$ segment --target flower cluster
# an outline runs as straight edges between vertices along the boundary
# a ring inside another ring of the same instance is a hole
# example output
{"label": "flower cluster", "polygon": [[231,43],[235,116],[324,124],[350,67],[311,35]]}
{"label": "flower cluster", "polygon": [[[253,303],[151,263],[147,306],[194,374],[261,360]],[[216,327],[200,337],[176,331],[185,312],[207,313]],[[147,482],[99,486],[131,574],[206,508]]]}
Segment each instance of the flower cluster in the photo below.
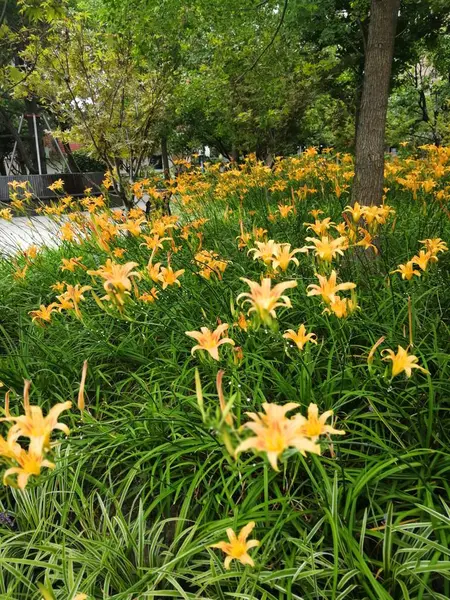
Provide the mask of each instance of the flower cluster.
{"label": "flower cluster", "polygon": [[[0,421],[12,423],[5,438],[0,435],[0,459],[8,465],[3,477],[4,485],[11,485],[12,477],[17,476],[17,486],[23,490],[26,486],[30,476],[39,476],[43,467],[52,469],[56,466],[47,458],[52,448],[51,433],[55,430],[59,430],[68,435],[69,431],[68,426],[57,421],[63,411],[70,409],[73,404],[69,401],[57,404],[51,408],[46,417],[43,416],[42,409],[38,406],[30,405],[29,397],[30,381],[25,381],[23,394],[24,408],[24,414],[16,417],[11,415],[9,411],[9,392],[6,396],[5,417]],[[24,448],[18,441],[21,437],[29,440],[28,448]]]}
{"label": "flower cluster", "polygon": [[[447,251],[448,249],[447,244],[439,238],[431,238],[419,241],[423,244],[423,249],[404,264],[400,264],[397,269],[390,273],[400,273],[402,279],[410,281],[414,276],[421,277],[421,272],[425,272],[430,264],[438,262],[438,253]],[[416,264],[420,269],[420,271],[414,268]]]}

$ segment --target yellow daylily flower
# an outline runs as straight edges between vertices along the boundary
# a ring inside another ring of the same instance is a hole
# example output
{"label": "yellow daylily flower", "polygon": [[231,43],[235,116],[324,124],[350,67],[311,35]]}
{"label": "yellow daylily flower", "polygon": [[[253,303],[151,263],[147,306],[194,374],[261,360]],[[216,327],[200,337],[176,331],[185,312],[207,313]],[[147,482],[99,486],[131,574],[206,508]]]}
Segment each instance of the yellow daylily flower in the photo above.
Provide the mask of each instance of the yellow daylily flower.
{"label": "yellow daylily flower", "polygon": [[40,454],[36,454],[30,450],[28,452],[21,447],[14,458],[14,460],[20,465],[17,467],[12,467],[6,470],[3,477],[4,486],[9,484],[8,479],[13,475],[17,475],[17,485],[22,491],[26,487],[29,477],[33,475],[38,476],[40,474],[42,467],[53,469],[55,465]]}
{"label": "yellow daylily flower", "polygon": [[29,183],[29,181],[23,181],[13,180],[6,185],[10,186],[13,190],[22,189],[26,189]]}
{"label": "yellow daylily flower", "polygon": [[316,276],[319,281],[319,285],[313,284],[308,285],[308,290],[307,295],[310,296],[320,295],[325,303],[331,303],[336,299],[336,292],[350,290],[356,288],[356,284],[349,282],[337,284],[337,274],[335,270],[333,270],[328,279],[326,277],[316,273]]}
{"label": "yellow daylily flower", "polygon": [[422,276],[420,272],[414,269],[414,261],[410,260],[404,264],[400,264],[397,269],[391,272],[391,274],[396,273],[400,273],[402,279],[411,280],[415,274],[418,277]]}
{"label": "yellow daylily flower", "polygon": [[334,300],[324,309],[323,313],[332,313],[339,318],[344,318],[355,312],[358,308],[355,300],[346,298],[340,298],[339,296],[335,296]]}
{"label": "yellow daylily flower", "polygon": [[119,310],[124,306],[126,296],[129,296],[133,284],[132,280],[136,278],[140,279],[142,275],[138,272],[133,270],[139,264],[135,262],[128,262],[124,264],[115,263],[108,258],[105,264],[101,266],[96,270],[89,270],[88,274],[94,276],[99,276],[105,280],[103,286],[107,295],[106,297],[118,306]]}
{"label": "yellow daylily flower", "polygon": [[255,539],[246,541],[255,526],[255,522],[252,521],[242,528],[238,536],[230,527],[226,531],[229,542],[222,541],[210,546],[212,548],[217,548],[223,551],[227,556],[224,562],[225,569],[229,571],[231,561],[235,559],[245,565],[248,565],[254,568],[254,562],[248,553],[249,549],[259,546],[260,542]]}
{"label": "yellow daylily flower", "polygon": [[282,244],[279,244],[275,251],[274,255],[272,259],[272,266],[275,271],[279,268],[283,271],[286,271],[290,263],[290,262],[294,262],[295,265],[298,266],[299,262],[297,258],[295,258],[295,254],[300,253],[306,253],[309,251],[305,248],[298,248],[291,251],[291,245],[286,243]]}
{"label": "yellow daylily flower", "polygon": [[24,210],[25,206],[25,204],[24,200],[17,198],[10,202],[10,206],[19,212]]}
{"label": "yellow daylily flower", "polygon": [[5,208],[0,210],[0,219],[3,219],[7,221],[12,221],[13,217],[13,214],[10,208]]}
{"label": "yellow daylily flower", "polygon": [[250,288],[250,292],[242,293],[238,295],[237,299],[238,303],[241,298],[245,298],[244,303],[252,304],[247,313],[256,312],[263,322],[270,322],[270,317],[276,318],[275,308],[281,307],[292,308],[291,299],[282,293],[287,289],[297,287],[297,281],[289,281],[280,283],[276,285],[271,289],[271,278],[264,278],[261,284],[257,283],[245,278],[241,278]]}
{"label": "yellow daylily flower", "polygon": [[204,350],[208,352],[214,360],[219,360],[218,347],[224,344],[230,344],[234,346],[235,342],[229,337],[222,338],[222,336],[230,326],[226,322],[217,327],[214,331],[212,331],[206,327],[201,327],[200,331],[188,331],[184,333],[195,340],[199,343],[191,349],[192,355],[195,351]]}
{"label": "yellow daylily flower", "polygon": [[339,233],[339,235],[344,237],[347,236],[347,223],[344,221],[336,225],[334,225],[334,229]]}
{"label": "yellow daylily flower", "polygon": [[343,255],[343,251],[348,248],[348,242],[345,236],[334,239],[327,236],[323,236],[319,239],[308,237],[304,239],[314,245],[304,247],[315,251],[315,255],[325,262],[330,262],[338,255]]}
{"label": "yellow daylily flower", "polygon": [[432,255],[436,255],[440,252],[444,252],[448,250],[447,244],[440,238],[429,238],[424,240],[420,240],[420,243],[424,244],[425,247],[428,252],[431,252]]}
{"label": "yellow daylily flower", "polygon": [[329,434],[345,435],[345,431],[335,429],[331,426],[326,424],[326,421],[333,415],[333,411],[331,410],[324,412],[320,417],[319,415],[318,406],[311,402],[308,408],[307,418],[300,414],[294,416],[293,419],[297,424],[297,432],[309,438],[313,441],[317,441],[320,435]]}
{"label": "yellow daylily flower", "polygon": [[397,353],[390,349],[385,350],[381,353],[389,354],[382,360],[392,360],[392,377],[396,376],[404,371],[408,379],[412,374],[412,369],[418,369],[429,375],[429,371],[417,364],[419,359],[414,355],[409,355],[406,349],[399,345],[398,348]]}
{"label": "yellow daylily flower", "polygon": [[72,225],[70,222],[66,222],[61,226],[60,230],[61,238],[63,241],[67,241],[71,242],[75,239],[76,235]]}
{"label": "yellow daylily flower", "polygon": [[419,266],[422,271],[426,271],[429,262],[436,262],[438,261],[437,257],[430,252],[426,252],[422,249],[417,256],[416,254],[411,260],[411,261]]}
{"label": "yellow daylily flower", "polygon": [[60,178],[54,182],[49,186],[48,187],[49,190],[54,191],[59,191],[63,190],[64,184],[63,180]]}
{"label": "yellow daylily flower", "polygon": [[286,413],[298,407],[297,403],[290,402],[284,405],[273,404],[265,402],[262,406],[265,413],[258,413],[246,412],[251,420],[243,425],[256,435],[241,442],[235,450],[235,456],[244,451],[251,449],[266,453],[270,464],[274,470],[278,471],[278,458],[287,448],[294,447],[305,456],[307,451],[320,455],[320,446],[297,432],[297,425],[294,419],[287,419]]}
{"label": "yellow daylily flower", "polygon": [[66,286],[66,283],[64,282],[55,282],[57,283],[53,284],[50,286],[53,291],[58,292],[63,292]]}
{"label": "yellow daylily flower", "polygon": [[24,388],[24,404],[25,414],[15,417],[9,414],[1,420],[14,422],[9,433],[13,436],[30,438],[30,443],[29,450],[36,455],[40,455],[44,452],[50,450],[50,436],[53,430],[61,430],[65,435],[69,435],[70,431],[66,424],[58,422],[58,418],[62,412],[71,408],[72,404],[70,401],[62,403],[58,403],[51,408],[45,418],[43,415],[41,407],[30,405],[29,400],[29,388],[31,382],[26,381]]}
{"label": "yellow daylily flower", "polygon": [[159,292],[158,291],[154,286],[150,291],[151,292],[146,292],[140,295],[138,299],[144,302],[149,303],[153,303],[158,297]]}
{"label": "yellow daylily flower", "polygon": [[304,324],[301,324],[297,332],[291,329],[289,329],[283,334],[283,338],[293,341],[297,346],[300,351],[303,350],[304,346],[309,342],[316,344],[318,343],[315,338],[317,337],[315,333],[306,333],[306,328]]}
{"label": "yellow daylily flower", "polygon": [[63,271],[67,271],[74,272],[77,267],[85,268],[81,261],[82,261],[82,256],[74,258],[67,259],[63,258],[62,261],[62,265],[60,266],[60,270]]}
{"label": "yellow daylily flower", "polygon": [[0,457],[11,459],[15,459],[17,455],[20,451],[20,445],[16,442],[20,434],[15,433],[10,429],[5,440],[0,434]]}
{"label": "yellow daylily flower", "polygon": [[255,260],[259,258],[266,264],[268,264],[272,261],[275,256],[279,246],[274,240],[270,240],[267,242],[263,242],[255,241],[257,248],[253,248],[248,251],[248,255],[249,254],[253,253],[253,259]]}
{"label": "yellow daylily flower", "polygon": [[41,324],[50,322],[52,313],[56,310],[57,303],[52,303],[47,306],[41,304],[39,309],[31,311],[29,314],[33,316],[32,321],[38,320]]}
{"label": "yellow daylily flower", "polygon": [[164,291],[168,286],[177,285],[181,288],[181,284],[178,278],[186,271],[182,269],[174,271],[170,265],[167,267],[162,267],[158,276],[158,280],[162,283],[162,287]]}
{"label": "yellow daylily flower", "polygon": [[350,213],[354,222],[354,223],[358,223],[363,215],[364,209],[363,205],[362,207],[358,202],[355,202],[353,206],[349,205],[345,206],[344,213]]}
{"label": "yellow daylily flower", "polygon": [[322,220],[315,219],[315,223],[302,223],[306,227],[307,225],[307,230],[312,230],[316,235],[320,236],[324,236],[330,228],[330,227],[336,225],[331,220],[330,216]]}

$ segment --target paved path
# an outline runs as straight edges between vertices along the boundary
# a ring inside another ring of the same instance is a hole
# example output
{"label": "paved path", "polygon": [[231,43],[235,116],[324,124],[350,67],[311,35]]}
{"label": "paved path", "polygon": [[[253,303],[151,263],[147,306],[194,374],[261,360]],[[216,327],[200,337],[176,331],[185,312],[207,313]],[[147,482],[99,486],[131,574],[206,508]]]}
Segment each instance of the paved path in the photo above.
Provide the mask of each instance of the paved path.
{"label": "paved path", "polygon": [[16,253],[18,249],[25,249],[31,245],[35,244],[40,246],[44,245],[51,246],[57,246],[57,241],[56,234],[59,228],[57,224],[46,216],[34,216],[32,217],[16,217],[11,221],[0,220],[0,255]]}
{"label": "paved path", "polygon": [[[0,220],[0,255],[13,254],[19,249],[25,249],[34,244],[40,246],[46,245],[55,247],[58,243],[57,233],[61,226],[46,216],[33,216],[31,217],[15,217],[10,221]],[[136,206],[145,210],[145,198],[136,204]]]}

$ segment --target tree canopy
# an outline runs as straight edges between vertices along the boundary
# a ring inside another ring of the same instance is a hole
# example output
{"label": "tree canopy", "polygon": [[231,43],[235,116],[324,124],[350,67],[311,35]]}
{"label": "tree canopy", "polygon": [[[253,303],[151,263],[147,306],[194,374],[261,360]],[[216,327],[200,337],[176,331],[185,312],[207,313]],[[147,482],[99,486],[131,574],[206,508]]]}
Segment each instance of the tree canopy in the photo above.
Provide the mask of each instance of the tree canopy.
{"label": "tree canopy", "polygon": [[[303,145],[329,145],[352,150],[358,121],[370,9],[370,1],[321,0],[313,3],[303,0],[231,0],[225,4],[218,0],[166,0],[158,2],[143,0],[82,0],[37,2],[29,0],[5,0],[1,14],[0,115],[5,134],[2,153],[8,154],[24,104],[32,98],[51,115],[52,125],[72,141],[81,141],[92,155],[100,159],[111,169],[121,166],[132,180],[148,155],[159,149],[162,140],[168,141],[171,152],[184,153],[207,145],[230,159],[252,151],[262,158],[294,152]],[[446,0],[403,0],[399,14],[386,142],[392,146],[402,141],[443,143],[449,139],[450,114],[448,96],[450,62],[449,19]]]}

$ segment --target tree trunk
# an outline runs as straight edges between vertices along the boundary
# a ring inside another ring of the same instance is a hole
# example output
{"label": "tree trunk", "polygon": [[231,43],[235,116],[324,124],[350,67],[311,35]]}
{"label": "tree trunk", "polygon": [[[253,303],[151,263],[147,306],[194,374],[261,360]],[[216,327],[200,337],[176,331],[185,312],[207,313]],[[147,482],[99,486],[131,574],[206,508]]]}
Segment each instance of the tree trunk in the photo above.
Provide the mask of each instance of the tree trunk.
{"label": "tree trunk", "polygon": [[[76,162],[71,150],[70,145],[68,142],[62,142],[63,147],[65,152],[67,162],[71,171],[74,173],[78,173],[81,171],[80,170]],[[55,140],[55,141],[58,145],[59,142]]]}
{"label": "tree trunk", "polygon": [[400,0],[372,0],[371,5],[369,29],[365,61],[364,80],[356,142],[355,176],[352,191],[352,201],[367,205],[381,204],[383,195],[384,177],[384,151],[386,118],[396,30]]}
{"label": "tree trunk", "polygon": [[[36,173],[38,170],[40,160],[41,171],[42,175],[47,173],[46,164],[46,159],[43,141],[43,132],[41,124],[41,119],[38,115],[38,105],[36,99],[32,98],[31,100],[26,100],[25,103],[26,109],[28,113],[25,118],[27,122],[29,134],[31,140],[33,157],[34,157],[33,164],[34,162]],[[35,133],[33,115],[36,115],[36,122],[37,140]],[[38,153],[39,155],[39,162],[38,159]]]}
{"label": "tree trunk", "polygon": [[164,174],[165,181],[170,180],[170,171],[168,151],[167,142],[167,138],[168,137],[164,136],[161,139],[161,145],[162,163]]}

